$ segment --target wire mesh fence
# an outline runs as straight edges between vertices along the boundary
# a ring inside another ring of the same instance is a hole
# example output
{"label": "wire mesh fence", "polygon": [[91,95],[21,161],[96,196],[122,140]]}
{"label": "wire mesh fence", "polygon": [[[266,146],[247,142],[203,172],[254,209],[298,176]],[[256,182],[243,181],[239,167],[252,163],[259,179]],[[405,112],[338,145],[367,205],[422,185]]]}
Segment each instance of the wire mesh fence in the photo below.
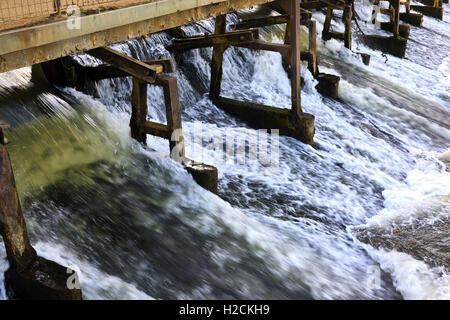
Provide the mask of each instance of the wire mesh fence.
{"label": "wire mesh fence", "polygon": [[[64,11],[69,7],[73,5],[76,5],[81,8],[106,5],[114,3],[123,2],[119,0],[0,0],[0,28],[2,23],[11,22],[43,17],[47,17],[53,14]],[[133,2],[139,2],[138,0]]]}

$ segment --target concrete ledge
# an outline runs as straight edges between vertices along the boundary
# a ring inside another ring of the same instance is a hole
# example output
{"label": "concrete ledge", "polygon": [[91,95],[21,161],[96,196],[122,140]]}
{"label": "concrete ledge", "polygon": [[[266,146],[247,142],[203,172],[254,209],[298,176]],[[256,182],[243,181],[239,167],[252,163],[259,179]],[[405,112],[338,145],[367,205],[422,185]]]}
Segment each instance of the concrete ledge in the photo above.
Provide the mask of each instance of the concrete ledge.
{"label": "concrete ledge", "polygon": [[422,25],[423,21],[423,15],[421,14],[415,13],[409,12],[411,13],[401,12],[400,13],[400,20],[401,20],[410,24],[411,25],[420,27]]}
{"label": "concrete ledge", "polygon": [[399,37],[399,38],[381,36],[377,35],[367,35],[363,37],[366,44],[374,49],[379,50],[383,52],[388,53],[401,58],[405,57],[407,46],[407,39]]}
{"label": "concrete ledge", "polygon": [[427,6],[434,6],[435,2],[435,0],[416,0],[419,2]]}
{"label": "concrete ledge", "polygon": [[[407,39],[409,38],[410,30],[411,28],[409,24],[400,24],[399,27],[399,36],[404,38]],[[393,23],[391,22],[381,22],[380,25],[381,29],[382,29],[389,32],[393,32]]]}
{"label": "concrete ledge", "polygon": [[280,134],[292,137],[307,144],[313,144],[313,140],[315,131],[314,116],[303,112],[300,117],[295,117],[291,111],[292,110],[279,108],[248,102],[244,102],[226,98],[220,97],[213,102],[218,106],[218,107],[248,123],[251,126],[257,129],[279,129]]}
{"label": "concrete ledge", "polygon": [[411,5],[411,10],[417,11],[420,12],[425,15],[443,20],[443,18],[444,8],[442,7],[424,6],[416,5]]}

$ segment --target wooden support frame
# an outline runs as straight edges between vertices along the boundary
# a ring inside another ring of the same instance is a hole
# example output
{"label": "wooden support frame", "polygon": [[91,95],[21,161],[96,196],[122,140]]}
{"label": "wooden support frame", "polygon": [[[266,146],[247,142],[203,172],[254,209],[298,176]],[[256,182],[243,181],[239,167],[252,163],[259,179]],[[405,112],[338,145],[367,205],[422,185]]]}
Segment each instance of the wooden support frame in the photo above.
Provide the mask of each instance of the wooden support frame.
{"label": "wooden support frame", "polygon": [[[264,41],[258,40],[246,43],[239,44],[235,46],[256,50],[263,50],[276,52],[280,53],[286,66],[290,64],[290,31],[289,15],[285,13],[285,11],[278,2],[268,3],[268,7],[282,14],[281,15],[245,20],[233,26],[238,29],[253,28],[282,24],[287,24],[286,33],[284,46],[283,44],[268,43]],[[301,60],[305,60],[308,61],[308,68],[313,75],[317,75],[318,71],[317,60],[316,37],[316,22],[311,19],[313,13],[300,7],[300,24],[307,27],[309,32],[308,37],[308,52],[301,52]]]}
{"label": "wooden support frame", "polygon": [[157,75],[154,84],[163,88],[167,124],[162,124],[150,121],[147,121],[148,106],[147,103],[147,87],[148,83],[133,77],[132,102],[132,113],[130,121],[131,134],[133,138],[142,143],[146,143],[146,136],[149,134],[169,140],[169,145],[171,156],[176,162],[182,162],[185,155],[185,151],[184,140],[182,130],[181,109],[180,109],[177,78],[163,74]]}
{"label": "wooden support frame", "polygon": [[[327,9],[326,17],[322,33],[322,39],[326,41],[332,38],[344,40],[345,47],[351,50],[352,32],[352,19],[354,2],[351,0],[346,0],[344,4],[341,6],[342,3],[339,4],[329,3]],[[331,23],[333,16],[333,10],[343,10],[342,19],[346,28],[343,33],[331,31]]]}
{"label": "wooden support frame", "polygon": [[[291,110],[294,115],[299,116],[302,112],[301,104],[300,69],[301,58],[300,43],[300,22],[301,22],[299,1],[293,0],[280,0],[278,3],[283,10],[287,12],[289,33],[292,37],[289,44],[278,44],[268,43],[260,40],[255,42],[255,40],[237,44],[236,46],[259,50],[265,50],[279,52],[284,58],[288,58],[291,69],[291,81],[292,103]],[[211,78],[211,82],[210,97],[215,101],[220,95],[220,88],[222,69],[223,55],[226,48],[224,44],[220,43],[214,46],[213,51]],[[219,35],[221,32],[225,32],[226,22],[226,16],[221,16],[216,18],[216,22],[215,35]]]}
{"label": "wooden support frame", "polygon": [[[130,122],[131,134],[133,138],[142,143],[146,143],[146,135],[150,134],[168,139],[171,156],[175,161],[182,162],[185,154],[184,141],[182,131],[181,111],[179,101],[178,85],[176,77],[169,76],[163,71],[174,72],[174,68],[170,59],[155,60],[143,62],[109,48],[101,48],[92,50],[87,53],[112,65],[108,66],[92,67],[90,70],[91,74],[99,75],[103,70],[107,72],[104,78],[109,77],[133,76],[131,97],[132,111]],[[148,107],[147,84],[160,86],[163,88],[166,113],[167,125],[147,121]],[[100,68],[100,71],[94,71],[95,68]],[[101,76],[96,76],[97,81]]]}
{"label": "wooden support frame", "polygon": [[[301,92],[300,65],[301,61],[300,38],[301,12],[298,0],[281,0],[270,4],[275,6],[285,13],[281,16],[272,18],[254,19],[239,24],[235,27],[241,28],[251,26],[258,26],[258,24],[269,25],[287,23],[288,34],[292,36],[291,40],[284,44],[269,43],[258,39],[237,44],[233,46],[256,50],[277,51],[290,66],[292,98],[291,109],[282,109],[224,98],[220,96],[221,89],[223,54],[228,47],[227,43],[214,45],[211,66],[211,77],[210,98],[221,108],[249,122],[258,127],[275,126],[284,134],[297,138],[305,143],[312,144],[314,133],[314,116],[302,112],[301,104]],[[216,17],[215,35],[224,34],[226,29],[226,15]],[[314,46],[310,45],[310,50],[307,54],[315,54],[315,40]],[[309,24],[311,28],[315,37],[315,24]],[[303,11],[303,15],[310,16],[310,12]]]}

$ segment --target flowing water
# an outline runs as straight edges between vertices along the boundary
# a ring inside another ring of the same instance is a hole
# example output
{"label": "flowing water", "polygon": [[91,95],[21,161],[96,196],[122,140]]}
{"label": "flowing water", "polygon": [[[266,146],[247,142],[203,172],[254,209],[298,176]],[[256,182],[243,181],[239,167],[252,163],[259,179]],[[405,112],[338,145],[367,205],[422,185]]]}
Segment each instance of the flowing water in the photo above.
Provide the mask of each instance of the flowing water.
{"label": "flowing water", "polygon": [[[187,157],[219,167],[219,196],[214,195],[200,188],[181,166],[170,160],[167,141],[149,136],[147,146],[143,147],[130,138],[129,128],[131,79],[104,80],[90,86],[83,93],[69,88],[54,89],[39,80],[31,79],[31,68],[25,68],[0,75],[0,118],[13,125],[6,133],[12,143],[8,146],[32,242],[39,254],[79,271],[83,294],[86,299],[233,299],[256,298],[281,299],[450,299],[449,241],[450,183],[449,155],[450,125],[450,7],[447,3],[443,22],[425,16],[423,28],[412,27],[406,59],[400,59],[365,48],[355,36],[353,47],[372,55],[370,67],[364,66],[358,57],[334,39],[318,45],[321,72],[341,75],[340,101],[331,100],[317,93],[312,75],[303,67],[302,103],[304,110],[316,116],[315,144],[311,147],[289,137],[279,136],[280,155],[277,172],[267,171],[259,162],[226,160],[216,145],[230,135],[241,149],[256,132],[216,107],[208,98],[210,49],[194,50],[183,55],[177,69],[184,130],[187,136],[201,125],[205,139],[187,139]],[[278,54],[231,48],[225,54],[223,96],[288,108],[290,101],[290,83]],[[112,47],[141,59],[170,57],[165,48],[172,38],[161,32],[148,38],[117,44]],[[149,118],[164,123],[165,115],[161,89],[149,86]],[[6,298],[2,272],[8,268],[3,245],[0,249],[0,298]],[[184,29],[191,35],[214,29],[211,20]],[[281,42],[282,27],[264,29],[263,36],[268,40]],[[357,2],[359,16],[369,21],[371,8],[368,4]],[[85,55],[76,58],[85,65],[99,62]],[[314,14],[320,33],[325,16],[319,12]],[[379,282],[372,280],[377,267],[381,268]],[[361,20],[363,32],[376,32]],[[229,15],[229,22],[237,21],[236,15]],[[249,9],[238,15],[254,14]],[[343,27],[335,21],[333,28]]]}

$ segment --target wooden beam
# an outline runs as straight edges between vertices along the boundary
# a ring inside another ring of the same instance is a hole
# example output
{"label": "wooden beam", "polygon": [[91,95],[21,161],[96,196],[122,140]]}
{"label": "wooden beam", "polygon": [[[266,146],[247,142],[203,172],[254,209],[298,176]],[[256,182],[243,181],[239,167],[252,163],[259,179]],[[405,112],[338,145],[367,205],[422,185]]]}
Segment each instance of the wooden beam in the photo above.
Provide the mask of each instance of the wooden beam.
{"label": "wooden beam", "polygon": [[310,55],[310,57],[308,60],[308,67],[311,72],[314,76],[318,73],[317,58],[316,36],[316,21],[312,20],[310,20],[308,26],[308,36],[309,42],[308,51]]}
{"label": "wooden beam", "polygon": [[148,134],[162,138],[169,140],[171,139],[171,134],[169,129],[167,125],[162,124],[150,121],[146,121],[144,125],[144,129],[146,134]]}
{"label": "wooden beam", "polygon": [[179,39],[174,41],[172,45],[168,46],[167,49],[172,52],[181,52],[194,49],[200,48],[211,47],[219,45],[234,45],[245,42],[249,42],[259,38],[259,32],[257,28],[252,30],[246,30],[230,32],[222,34],[207,35],[203,36],[192,37],[188,39]]}
{"label": "wooden beam", "polygon": [[353,15],[352,5],[346,5],[344,9],[343,16],[345,25],[344,38],[344,43],[345,47],[351,50],[352,30],[351,25],[352,27],[352,13]]}
{"label": "wooden beam", "polygon": [[301,61],[300,38],[300,5],[299,1],[295,0],[290,0],[289,3],[284,2],[286,6],[289,5],[288,12],[290,19],[290,37],[291,53],[290,51],[291,58],[290,62],[291,70],[291,94],[292,104],[291,111],[295,117],[300,116],[302,112],[301,103],[301,78],[300,80],[301,72]]}
{"label": "wooden beam", "polygon": [[287,23],[289,18],[287,14],[283,14],[283,15],[274,16],[270,16],[262,18],[258,18],[245,20],[233,26],[237,29],[242,29],[255,28]]}
{"label": "wooden beam", "polygon": [[[111,65],[107,64],[103,64],[96,66],[80,66],[84,75],[85,80],[92,81],[97,81],[114,78],[125,77],[131,76],[130,74],[115,67]],[[162,67],[163,73],[171,73],[175,72],[175,70],[172,63],[172,59],[163,59],[161,60],[155,60],[143,61],[145,64],[154,66],[157,65]]]}
{"label": "wooden beam", "polygon": [[156,75],[163,72],[163,67],[160,65],[149,65],[143,62],[128,56],[122,53],[107,47],[102,47],[104,48],[99,48],[88,51],[87,53],[129,74],[138,79],[148,83],[155,83]]}
{"label": "wooden beam", "polygon": [[322,38],[325,42],[326,41],[330,39],[330,31],[331,23],[333,12],[333,8],[329,6],[328,6],[327,10],[326,17],[323,28],[322,34]]}
{"label": "wooden beam", "polygon": [[[243,29],[256,28],[270,26],[280,24],[286,24],[290,17],[286,14],[275,16],[270,16],[262,18],[258,18],[245,20],[233,26],[237,29]],[[301,21],[306,21],[311,19],[312,12],[305,10],[301,10]]]}
{"label": "wooden beam", "polygon": [[159,85],[163,87],[165,104],[166,111],[167,127],[170,134],[169,145],[172,159],[178,162],[182,162],[185,156],[185,151],[184,140],[182,130],[182,123],[178,89],[177,78],[165,75],[164,73],[157,76],[155,84]]}
{"label": "wooden beam", "polygon": [[[210,99],[214,101],[216,99],[220,96],[221,90],[221,84],[223,73],[223,55],[229,45],[215,45],[213,48],[213,52],[211,64],[211,72],[210,95]],[[217,35],[224,34],[226,30],[226,15],[222,15],[215,18],[215,29],[214,34]]]}
{"label": "wooden beam", "polygon": [[132,85],[133,85],[131,97],[132,111],[130,122],[131,136],[138,141],[145,144],[146,142],[146,134],[144,128],[143,128],[146,121],[148,111],[147,98],[147,82],[139,79],[140,78],[133,77]]}
{"label": "wooden beam", "polygon": [[255,40],[253,41],[244,43],[236,45],[236,47],[249,48],[247,49],[258,50],[262,50],[276,52],[280,53],[284,58],[289,58],[291,51],[291,46],[286,44],[281,44],[268,42],[261,40]]}

